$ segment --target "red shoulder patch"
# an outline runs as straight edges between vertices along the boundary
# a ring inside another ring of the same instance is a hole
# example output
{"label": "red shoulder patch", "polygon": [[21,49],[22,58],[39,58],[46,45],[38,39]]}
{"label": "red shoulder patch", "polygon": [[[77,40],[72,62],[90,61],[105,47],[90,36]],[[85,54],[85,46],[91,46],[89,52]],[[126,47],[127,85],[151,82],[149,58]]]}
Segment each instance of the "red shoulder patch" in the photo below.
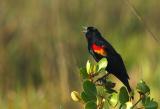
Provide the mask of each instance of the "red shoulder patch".
{"label": "red shoulder patch", "polygon": [[95,44],[94,45],[93,43],[92,48],[94,52],[103,56],[107,56],[107,52],[105,51],[104,46],[99,46]]}

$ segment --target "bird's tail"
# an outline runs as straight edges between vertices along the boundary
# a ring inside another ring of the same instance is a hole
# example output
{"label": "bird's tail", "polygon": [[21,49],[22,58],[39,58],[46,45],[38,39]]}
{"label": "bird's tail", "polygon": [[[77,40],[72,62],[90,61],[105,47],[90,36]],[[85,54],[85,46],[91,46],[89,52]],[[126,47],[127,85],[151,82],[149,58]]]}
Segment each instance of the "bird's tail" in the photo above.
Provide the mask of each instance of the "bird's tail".
{"label": "bird's tail", "polygon": [[126,83],[125,81],[125,86],[126,86],[129,93],[131,99],[134,99],[133,92],[130,86],[128,80]]}

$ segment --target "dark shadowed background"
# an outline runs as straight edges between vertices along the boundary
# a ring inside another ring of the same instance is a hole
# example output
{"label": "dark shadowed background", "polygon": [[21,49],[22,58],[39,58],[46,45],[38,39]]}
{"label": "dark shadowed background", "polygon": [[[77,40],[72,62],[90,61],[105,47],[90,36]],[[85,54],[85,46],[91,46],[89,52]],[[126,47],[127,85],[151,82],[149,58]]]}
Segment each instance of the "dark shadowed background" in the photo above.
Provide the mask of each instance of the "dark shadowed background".
{"label": "dark shadowed background", "polygon": [[[155,41],[151,34],[145,29],[147,28],[134,14],[129,5],[123,0],[54,0],[1,0],[0,3],[0,108],[3,109],[78,109],[83,108],[77,103],[71,101],[70,94],[71,90],[81,90],[81,81],[78,68],[84,66],[87,60],[90,59],[93,61],[87,50],[87,42],[82,32],[82,26],[88,26],[92,25],[97,27],[105,37],[116,49],[122,56],[128,71],[130,78],[130,84],[134,89],[136,84],[142,78],[151,88],[152,97],[160,103],[160,97],[159,93],[160,85],[160,42]],[[160,39],[160,20],[160,0],[132,0],[130,4],[134,5],[138,12],[144,19],[151,31]],[[117,87],[122,85],[118,80],[112,77],[117,83]]]}

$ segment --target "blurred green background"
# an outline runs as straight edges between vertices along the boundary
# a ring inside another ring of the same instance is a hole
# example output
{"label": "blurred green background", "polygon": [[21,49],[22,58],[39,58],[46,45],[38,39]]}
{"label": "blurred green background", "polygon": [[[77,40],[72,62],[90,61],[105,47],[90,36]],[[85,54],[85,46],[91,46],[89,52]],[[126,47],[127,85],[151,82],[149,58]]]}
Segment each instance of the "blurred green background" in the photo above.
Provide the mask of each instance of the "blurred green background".
{"label": "blurred green background", "polygon": [[[146,28],[137,18],[132,12],[129,6],[122,0],[47,0],[1,0],[0,3],[0,109],[80,109],[83,107],[74,102],[70,98],[70,92],[73,90],[81,90],[81,81],[78,68],[84,66],[88,58],[94,60],[89,54],[87,50],[87,42],[82,32],[82,26],[88,26],[92,25],[97,27],[106,38],[122,56],[126,65],[130,78],[130,83],[133,89],[140,79],[144,79],[151,88],[151,96],[160,103],[160,96],[159,92],[160,86],[160,42],[155,41],[150,34],[145,30]],[[133,0],[130,2],[134,5],[149,27],[158,38],[160,25],[160,0]],[[117,79],[117,84],[122,85]]]}

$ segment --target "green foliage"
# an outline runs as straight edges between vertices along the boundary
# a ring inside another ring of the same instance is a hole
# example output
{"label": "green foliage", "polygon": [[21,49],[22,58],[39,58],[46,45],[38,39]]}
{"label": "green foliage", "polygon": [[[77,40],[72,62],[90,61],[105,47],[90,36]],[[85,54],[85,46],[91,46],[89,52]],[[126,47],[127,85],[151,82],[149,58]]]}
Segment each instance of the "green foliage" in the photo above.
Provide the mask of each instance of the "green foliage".
{"label": "green foliage", "polygon": [[87,80],[83,82],[83,88],[84,92],[81,93],[81,96],[82,98],[85,102],[90,101],[96,101],[96,96],[97,92],[95,84],[94,84],[88,80]]}
{"label": "green foliage", "polygon": [[108,63],[107,59],[105,58],[101,59],[97,64],[98,68],[98,72],[99,71],[106,68]]}
{"label": "green foliage", "polygon": [[142,94],[146,94],[150,93],[150,89],[142,79],[137,85],[137,87],[136,88],[138,92]]}
{"label": "green foliage", "polygon": [[91,66],[92,68],[91,64],[92,63],[88,60],[86,64],[86,69],[88,74],[92,73],[91,72],[91,68],[92,70]]}
{"label": "green foliage", "polygon": [[94,96],[98,93],[97,92],[95,84],[88,80],[87,80],[83,82],[83,88],[86,94],[93,96]]}
{"label": "green foliage", "polygon": [[151,98],[146,96],[142,99],[142,103],[145,108],[146,109],[157,109],[158,107],[157,101],[156,103],[153,99],[149,99]]}
{"label": "green foliage", "polygon": [[96,96],[86,94],[84,91],[81,93],[81,97],[84,102],[93,101],[95,101],[95,103],[97,99]]}
{"label": "green foliage", "polygon": [[90,101],[86,103],[85,108],[86,109],[97,109],[97,106],[95,102],[91,101]]}
{"label": "green foliage", "polygon": [[[80,68],[80,74],[82,78],[83,82],[83,90],[80,95],[78,92],[74,91],[71,94],[73,101],[77,101],[83,103],[85,108],[86,109],[109,109],[113,107],[118,109],[133,109],[137,108],[137,104],[141,102],[141,107],[142,105],[143,109],[157,109],[158,107],[158,106],[157,102],[150,98],[149,93],[150,95],[150,89],[146,83],[142,80],[136,85],[137,93],[139,93],[140,97],[139,98],[135,104],[132,103],[132,99],[129,97],[133,95],[133,93],[131,93],[129,94],[127,90],[123,85],[120,89],[121,90],[116,90],[114,89],[115,85],[113,82],[106,79],[107,71],[106,73],[105,69],[107,65],[107,61],[106,59],[102,59],[95,65],[93,64],[89,61],[88,60],[85,68]],[[102,80],[103,77],[103,82]]]}
{"label": "green foliage", "polygon": [[118,101],[118,94],[116,93],[111,94],[108,98],[109,100],[108,101],[111,106],[115,107],[117,105]]}
{"label": "green foliage", "polygon": [[100,96],[105,96],[106,94],[106,89],[102,86],[98,86],[96,87],[97,89],[97,95]]}
{"label": "green foliage", "polygon": [[88,78],[88,74],[86,68],[80,68],[80,74],[83,80],[84,80]]}
{"label": "green foliage", "polygon": [[129,96],[126,88],[125,87],[121,87],[119,94],[119,101],[121,104],[125,104],[128,100],[129,102]]}
{"label": "green foliage", "polygon": [[157,109],[158,107],[158,106],[157,102],[156,102],[152,100],[150,101],[144,105],[145,109]]}

